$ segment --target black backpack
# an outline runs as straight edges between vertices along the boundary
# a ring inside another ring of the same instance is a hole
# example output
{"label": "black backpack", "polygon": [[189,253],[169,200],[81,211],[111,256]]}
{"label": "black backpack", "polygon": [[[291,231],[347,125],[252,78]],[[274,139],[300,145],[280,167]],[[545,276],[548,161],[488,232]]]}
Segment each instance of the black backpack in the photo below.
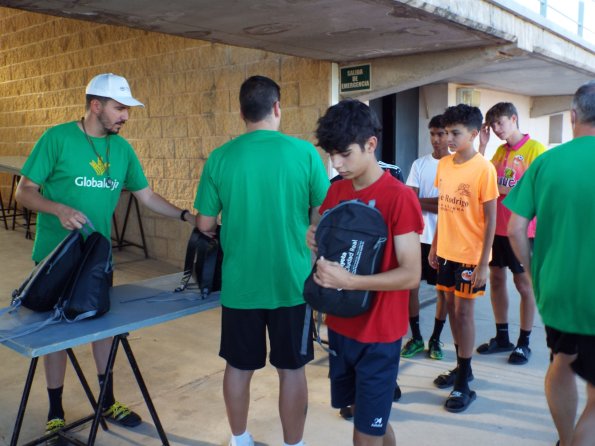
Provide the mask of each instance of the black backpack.
{"label": "black backpack", "polygon": [[220,226],[217,227],[217,236],[213,238],[209,237],[201,232],[195,227],[188,241],[184,267],[184,273],[180,285],[175,291],[180,293],[190,287],[189,282],[193,277],[203,299],[207,297],[212,291],[221,291],[221,286],[223,253],[218,239],[218,235],[220,231]]}
{"label": "black backpack", "polygon": [[113,272],[111,242],[99,232],[93,232],[85,241],[79,265],[69,281],[65,290],[55,308],[65,320],[70,322],[83,319],[99,317],[109,311],[110,305],[109,290],[111,286]]}
{"label": "black backpack", "polygon": [[[367,204],[359,200],[349,200],[341,203],[324,213],[317,227],[315,237],[318,248],[318,255],[330,261],[335,261],[352,273],[360,275],[368,275],[378,273],[380,266],[388,234],[387,227],[381,214],[374,206],[374,201]],[[315,264],[311,273],[305,281],[303,295],[306,302],[316,311],[342,317],[352,317],[364,313],[370,308],[374,292],[365,290],[347,290],[321,287],[314,282],[313,275],[317,269]]]}
{"label": "black backpack", "polygon": [[[15,338],[39,331],[46,326],[58,323],[62,321],[70,322],[99,317],[110,309],[110,301],[109,290],[111,286],[112,270],[112,259],[111,242],[98,232],[91,233],[83,243],[80,231],[72,231],[59,246],[58,253],[65,249],[64,253],[59,257],[54,251],[39,266],[43,264],[48,266],[41,268],[36,268],[30,277],[17,291],[22,290],[13,299],[10,306],[0,310],[0,314],[9,313],[15,313],[21,305],[26,306],[36,311],[48,311],[43,309],[37,310],[39,302],[32,301],[34,294],[22,294],[28,286],[36,290],[43,290],[45,286],[57,287],[56,282],[61,282],[55,276],[65,277],[62,289],[58,293],[58,300],[50,310],[52,311],[46,319],[31,324],[23,330],[0,333],[0,342]],[[57,261],[67,257],[69,253],[77,258],[74,264],[62,261]],[[80,242],[82,247],[78,254],[78,246]],[[47,305],[47,301],[43,300],[43,305]],[[42,275],[38,271],[45,271]]]}
{"label": "black backpack", "polygon": [[43,312],[52,310],[57,303],[69,279],[80,262],[83,250],[83,236],[80,231],[72,231],[52,252],[36,265],[29,277],[22,283],[20,287],[12,292],[12,306],[22,305],[34,311]]}

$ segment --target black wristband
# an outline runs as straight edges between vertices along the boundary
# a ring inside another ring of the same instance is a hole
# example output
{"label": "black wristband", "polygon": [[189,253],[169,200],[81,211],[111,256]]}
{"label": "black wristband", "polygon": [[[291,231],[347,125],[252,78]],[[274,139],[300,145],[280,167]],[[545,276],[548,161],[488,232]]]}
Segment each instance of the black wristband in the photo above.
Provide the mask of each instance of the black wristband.
{"label": "black wristband", "polygon": [[182,210],[182,211],[180,215],[180,219],[183,221],[187,221],[185,219],[185,215],[190,213],[190,211],[186,209]]}

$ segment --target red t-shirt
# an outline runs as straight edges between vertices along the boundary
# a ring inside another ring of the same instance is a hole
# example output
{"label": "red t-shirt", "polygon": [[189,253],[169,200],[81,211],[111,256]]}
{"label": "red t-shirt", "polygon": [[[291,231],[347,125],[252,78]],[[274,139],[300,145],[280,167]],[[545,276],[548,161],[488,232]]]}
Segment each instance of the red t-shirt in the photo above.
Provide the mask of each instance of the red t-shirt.
{"label": "red t-shirt", "polygon": [[[413,191],[385,172],[379,180],[362,190],[354,191],[351,180],[342,180],[332,183],[320,210],[321,213],[346,200],[358,199],[368,203],[375,199],[375,206],[381,213],[388,227],[388,237],[381,265],[381,273],[398,267],[393,237],[411,232],[422,233],[424,225],[419,202]],[[409,290],[377,291],[371,308],[368,312],[355,317],[345,318],[328,315],[326,321],[329,328],[338,333],[363,343],[393,342],[403,337],[408,329],[408,312]]]}

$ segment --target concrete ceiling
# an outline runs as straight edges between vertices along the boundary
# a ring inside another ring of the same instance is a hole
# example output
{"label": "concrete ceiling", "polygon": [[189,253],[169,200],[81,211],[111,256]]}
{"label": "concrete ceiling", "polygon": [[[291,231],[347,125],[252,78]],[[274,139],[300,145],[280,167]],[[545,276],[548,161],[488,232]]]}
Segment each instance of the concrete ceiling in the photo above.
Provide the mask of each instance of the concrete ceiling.
{"label": "concrete ceiling", "polygon": [[[481,32],[439,15],[393,0],[113,0],[0,0],[0,5],[46,14],[128,27],[245,47],[256,48],[278,53],[341,63],[438,51],[498,46],[511,42],[511,36],[499,35],[496,30]],[[443,80],[530,95],[561,95],[573,93],[577,86],[590,78],[589,73],[574,70],[570,67],[530,57],[518,57],[476,69],[463,75]],[[563,77],[567,82],[559,82]]]}

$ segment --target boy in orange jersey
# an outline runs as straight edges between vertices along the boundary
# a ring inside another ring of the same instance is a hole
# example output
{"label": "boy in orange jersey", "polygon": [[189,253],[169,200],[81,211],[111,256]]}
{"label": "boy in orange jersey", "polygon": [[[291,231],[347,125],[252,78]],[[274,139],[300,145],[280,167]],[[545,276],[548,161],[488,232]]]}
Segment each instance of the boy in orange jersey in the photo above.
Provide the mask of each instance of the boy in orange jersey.
{"label": "boy in orange jersey", "polygon": [[439,192],[437,228],[428,259],[431,266],[438,270],[437,289],[444,291],[451,329],[457,355],[457,367],[448,373],[440,375],[433,382],[439,388],[454,387],[444,405],[448,412],[463,412],[475,399],[477,394],[469,388],[469,382],[473,379],[471,361],[475,339],[474,314],[474,303],[477,296],[483,295],[488,274],[488,264],[496,226],[496,201],[498,194],[495,167],[480,154],[474,150],[473,143],[481,129],[483,117],[479,108],[460,104],[453,107],[448,107],[443,115],[444,125],[448,135],[448,145],[453,154],[442,158],[439,162],[435,182]]}

